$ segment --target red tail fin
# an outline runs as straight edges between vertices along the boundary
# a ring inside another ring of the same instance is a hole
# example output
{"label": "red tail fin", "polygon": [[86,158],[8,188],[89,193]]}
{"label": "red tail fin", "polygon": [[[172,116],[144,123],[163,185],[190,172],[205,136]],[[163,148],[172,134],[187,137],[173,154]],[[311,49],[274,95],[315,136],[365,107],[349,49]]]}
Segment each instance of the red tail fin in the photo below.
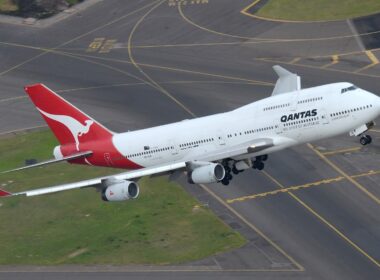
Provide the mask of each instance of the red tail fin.
{"label": "red tail fin", "polygon": [[113,134],[107,129],[58,95],[43,84],[34,84],[36,85],[26,86],[25,90],[37,108],[48,125],[62,145],[72,143],[76,145],[77,150],[79,150],[79,144],[89,141],[110,137]]}

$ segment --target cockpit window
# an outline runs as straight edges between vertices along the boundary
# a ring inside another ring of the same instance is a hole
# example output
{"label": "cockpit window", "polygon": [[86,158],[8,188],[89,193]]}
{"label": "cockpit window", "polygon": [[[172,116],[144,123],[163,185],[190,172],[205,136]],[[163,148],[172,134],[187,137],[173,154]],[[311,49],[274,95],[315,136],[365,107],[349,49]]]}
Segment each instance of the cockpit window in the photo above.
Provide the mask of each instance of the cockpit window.
{"label": "cockpit window", "polygon": [[346,92],[356,90],[357,88],[357,86],[353,85],[352,86],[345,88],[341,89],[341,92],[342,94]]}

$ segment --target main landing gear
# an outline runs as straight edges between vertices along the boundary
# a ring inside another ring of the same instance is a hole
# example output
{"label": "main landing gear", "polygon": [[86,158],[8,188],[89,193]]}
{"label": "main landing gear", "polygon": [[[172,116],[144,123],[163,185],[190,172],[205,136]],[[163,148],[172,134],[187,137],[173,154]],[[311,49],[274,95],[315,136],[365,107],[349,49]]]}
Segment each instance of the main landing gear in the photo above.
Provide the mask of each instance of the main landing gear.
{"label": "main landing gear", "polygon": [[229,166],[225,166],[225,176],[221,182],[222,184],[226,186],[229,185],[229,184],[233,177],[231,174],[231,168]]}
{"label": "main landing gear", "polygon": [[268,155],[261,155],[263,156],[259,156],[254,159],[256,160],[252,160],[252,168],[255,169],[259,170],[263,170],[265,165],[264,164],[264,160],[265,162],[268,158]]}
{"label": "main landing gear", "polygon": [[257,157],[250,162],[244,161],[245,160],[240,161],[236,161],[229,159],[224,160],[222,163],[223,167],[224,165],[225,172],[225,176],[221,182],[222,184],[228,186],[233,177],[232,172],[235,176],[236,175],[251,167],[258,170],[263,170],[264,168],[264,161],[268,160],[268,155],[263,155]]}
{"label": "main landing gear", "polygon": [[372,137],[369,135],[363,134],[360,138],[360,144],[364,146],[370,144],[372,141]]}

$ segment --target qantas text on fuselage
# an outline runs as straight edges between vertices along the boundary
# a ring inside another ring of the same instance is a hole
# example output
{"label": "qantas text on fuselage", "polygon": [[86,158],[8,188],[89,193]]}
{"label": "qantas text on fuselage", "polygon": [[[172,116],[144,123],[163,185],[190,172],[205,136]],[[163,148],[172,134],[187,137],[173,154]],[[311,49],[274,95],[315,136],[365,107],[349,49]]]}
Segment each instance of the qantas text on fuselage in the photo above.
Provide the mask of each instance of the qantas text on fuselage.
{"label": "qantas text on fuselage", "polygon": [[294,113],[287,115],[282,116],[281,118],[281,122],[285,122],[293,120],[303,119],[304,118],[317,116],[317,109],[313,109],[311,110],[300,112]]}

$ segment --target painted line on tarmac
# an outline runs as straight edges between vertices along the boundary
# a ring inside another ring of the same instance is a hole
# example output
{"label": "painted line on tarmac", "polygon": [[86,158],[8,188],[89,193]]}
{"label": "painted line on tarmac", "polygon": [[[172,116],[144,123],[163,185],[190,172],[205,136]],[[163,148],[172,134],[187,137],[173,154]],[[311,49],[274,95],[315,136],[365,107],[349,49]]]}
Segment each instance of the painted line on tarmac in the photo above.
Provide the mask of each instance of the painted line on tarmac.
{"label": "painted line on tarmac", "polygon": [[57,48],[62,47],[72,42],[84,37],[89,34],[90,34],[107,26],[117,22],[144,9],[151,6],[155,4],[158,0],[156,1],[148,4],[135,10],[120,17],[112,20],[107,23],[106,23],[91,30],[73,38],[67,41],[62,43],[55,47],[51,49],[39,49],[43,51],[42,52],[28,59],[27,59],[20,63],[15,65],[4,71],[0,72],[0,76],[2,76],[28,63],[37,59],[38,58],[50,53]]}
{"label": "painted line on tarmac", "polygon": [[[312,208],[309,206],[304,202],[297,196],[291,192],[288,192],[289,195],[305,208],[317,218],[327,226],[340,237],[354,248],[378,267],[380,267],[380,263],[374,258],[356,244],[345,235],[336,227],[331,223],[319,214]],[[266,176],[279,187],[283,189],[285,188],[282,184],[266,172],[264,170],[263,173]]]}
{"label": "painted line on tarmac", "polygon": [[326,163],[342,176],[344,177],[353,184],[353,185],[364,193],[371,199],[378,204],[380,204],[380,199],[373,194],[360,184],[351,177],[335,164],[319,151],[315,148],[309,143],[307,145],[311,150],[315,152],[315,154],[319,157]]}
{"label": "painted line on tarmac", "polygon": [[[287,193],[291,191],[295,191],[299,190],[306,189],[313,187],[325,185],[346,180],[346,178],[342,176],[338,176],[340,177],[331,178],[305,184],[301,185],[287,187],[271,191],[260,193],[244,196],[226,200],[227,203],[231,204],[237,202],[241,202],[249,200],[271,196],[283,193]],[[380,170],[377,171],[371,170],[370,171],[363,173],[355,175],[351,175],[351,178],[357,178],[369,176],[378,175],[380,174]]]}
{"label": "painted line on tarmac", "polygon": [[359,72],[354,72],[343,70],[332,68],[323,68],[319,66],[310,65],[297,63],[291,63],[274,59],[270,58],[256,58],[255,60],[268,63],[272,63],[288,65],[292,65],[305,68],[308,68],[320,70],[330,71],[348,74],[373,78],[380,78],[380,75],[376,75]]}
{"label": "painted line on tarmac", "polygon": [[327,68],[334,65],[339,63],[339,55],[332,55],[331,58],[331,62],[320,67],[323,68]]}
{"label": "painted line on tarmac", "polygon": [[336,155],[334,154],[348,153],[360,151],[363,148],[361,147],[353,147],[351,148],[347,148],[331,151],[327,152],[323,152],[323,154],[321,151],[321,154],[325,156]]}
{"label": "painted line on tarmac", "polygon": [[[233,80],[246,82],[255,85],[270,86],[274,86],[274,83],[271,82],[255,80],[244,78],[234,76],[222,75],[213,73],[203,72],[186,69],[172,67],[166,66],[156,65],[144,63],[138,63],[139,66],[143,66],[145,67],[163,70],[171,71],[175,72],[179,72],[196,75],[205,76],[223,79]],[[89,55],[80,54],[58,51],[55,52],[58,54],[65,55],[69,55],[73,57],[83,57],[112,62],[116,62],[128,64],[132,64],[130,61],[118,59],[107,58]]]}
{"label": "painted line on tarmac", "polygon": [[13,97],[2,99],[0,99],[0,103],[12,101],[23,99],[27,98],[26,94],[25,96],[19,96]]}
{"label": "painted line on tarmac", "polygon": [[371,62],[372,63],[359,69],[354,72],[357,73],[358,73],[373,67],[374,66],[379,64],[379,60],[378,59],[375,55],[371,50],[366,50],[365,53]]}
{"label": "painted line on tarmac", "polygon": [[287,253],[278,245],[267,236],[259,229],[240,214],[240,213],[227,203],[204,184],[199,184],[202,188],[204,190],[217,200],[219,202],[231,212],[243,222],[250,228],[253,230],[269,243],[272,246],[284,256],[292,263],[298,268],[295,270],[287,270],[290,271],[305,271],[305,268],[300,264],[292,257]]}
{"label": "painted line on tarmac", "polygon": [[276,195],[282,193],[287,193],[291,191],[294,191],[302,189],[306,189],[312,187],[328,184],[341,181],[345,179],[344,177],[335,177],[337,178],[326,179],[302,185],[287,187],[288,188],[283,188],[272,191],[245,196],[227,200],[226,202],[230,204],[237,202],[241,202],[258,198],[262,198],[263,197]]}
{"label": "painted line on tarmac", "polygon": [[128,40],[128,54],[131,62],[139,72],[145,76],[151,84],[155,87],[170,99],[173,101],[180,107],[193,117],[196,115],[185,106],[177,99],[173,96],[165,89],[154,80],[147,74],[143,71],[141,67],[137,64],[133,56],[131,48],[132,44],[132,39],[135,32],[140,25],[148,15],[149,15],[166,1],[167,0],[162,0],[155,5],[146,12],[137,22],[133,27],[132,31],[130,33]]}

